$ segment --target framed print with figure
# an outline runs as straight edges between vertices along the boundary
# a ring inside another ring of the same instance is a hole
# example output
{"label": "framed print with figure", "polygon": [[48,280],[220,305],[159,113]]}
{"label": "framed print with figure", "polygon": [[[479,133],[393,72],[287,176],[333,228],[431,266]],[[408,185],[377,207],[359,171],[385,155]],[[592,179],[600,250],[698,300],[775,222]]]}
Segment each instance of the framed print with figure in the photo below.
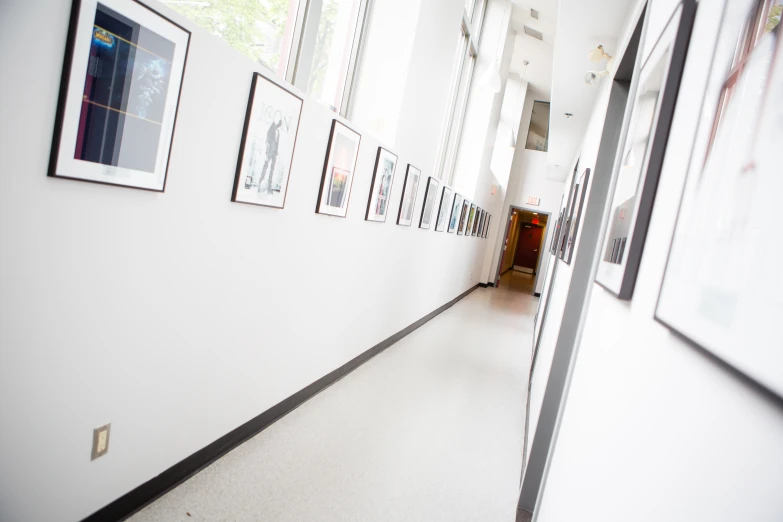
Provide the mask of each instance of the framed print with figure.
{"label": "framed print with figure", "polygon": [[280,208],[284,206],[293,158],[303,102],[301,98],[258,73],[254,73],[252,82],[233,192],[231,201]]}
{"label": "framed print with figure", "polygon": [[73,4],[53,137],[48,176],[163,192],[165,187],[173,136],[190,37],[190,32],[136,0],[75,0]]}
{"label": "framed print with figure", "polygon": [[316,211],[317,213],[340,217],[346,217],[360,144],[361,136],[350,128],[335,119],[333,121],[324,166]]}
{"label": "framed print with figure", "polygon": [[368,221],[385,222],[390,202],[391,190],[397,162],[397,156],[382,147],[379,147],[376,159],[367,210],[365,218]]}
{"label": "framed print with figure", "polygon": [[413,213],[418,189],[421,177],[421,171],[408,163],[404,184],[401,201],[398,213],[397,225],[408,226],[412,225]]}

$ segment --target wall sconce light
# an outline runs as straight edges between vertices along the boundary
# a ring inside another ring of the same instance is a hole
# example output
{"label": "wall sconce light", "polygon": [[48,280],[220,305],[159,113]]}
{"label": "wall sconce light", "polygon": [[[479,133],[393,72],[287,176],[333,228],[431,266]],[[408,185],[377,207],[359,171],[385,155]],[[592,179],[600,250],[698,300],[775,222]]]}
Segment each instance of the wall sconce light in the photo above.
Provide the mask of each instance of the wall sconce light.
{"label": "wall sconce light", "polygon": [[598,45],[596,49],[592,50],[588,55],[588,59],[593,62],[600,62],[606,58],[606,66],[604,70],[600,71],[588,71],[584,77],[585,81],[588,85],[594,85],[598,79],[609,74],[613,70],[614,62],[614,58],[605,51],[602,45]]}

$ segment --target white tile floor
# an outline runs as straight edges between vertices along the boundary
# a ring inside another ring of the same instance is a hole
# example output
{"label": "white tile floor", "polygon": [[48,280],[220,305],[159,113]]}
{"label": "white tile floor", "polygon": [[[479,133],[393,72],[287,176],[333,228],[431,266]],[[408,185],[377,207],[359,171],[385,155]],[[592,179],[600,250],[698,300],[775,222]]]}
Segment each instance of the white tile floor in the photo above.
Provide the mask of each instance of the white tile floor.
{"label": "white tile floor", "polygon": [[538,300],[528,295],[501,289],[478,289],[465,299],[131,518],[132,522],[216,521],[247,522],[350,522],[469,522],[514,522],[521,464],[526,378],[529,367],[532,321]]}

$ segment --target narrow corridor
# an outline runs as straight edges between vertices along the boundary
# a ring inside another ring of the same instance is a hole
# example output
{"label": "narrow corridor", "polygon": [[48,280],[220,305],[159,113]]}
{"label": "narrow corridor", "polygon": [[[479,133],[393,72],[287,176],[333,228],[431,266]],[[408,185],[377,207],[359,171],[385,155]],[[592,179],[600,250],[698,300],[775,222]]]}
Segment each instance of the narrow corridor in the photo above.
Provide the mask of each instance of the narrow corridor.
{"label": "narrow corridor", "polygon": [[131,518],[131,522],[216,521],[283,522],[287,521],[436,522],[514,521],[522,456],[525,397],[529,367],[532,323],[538,300],[529,295],[502,289],[479,289],[369,362]]}

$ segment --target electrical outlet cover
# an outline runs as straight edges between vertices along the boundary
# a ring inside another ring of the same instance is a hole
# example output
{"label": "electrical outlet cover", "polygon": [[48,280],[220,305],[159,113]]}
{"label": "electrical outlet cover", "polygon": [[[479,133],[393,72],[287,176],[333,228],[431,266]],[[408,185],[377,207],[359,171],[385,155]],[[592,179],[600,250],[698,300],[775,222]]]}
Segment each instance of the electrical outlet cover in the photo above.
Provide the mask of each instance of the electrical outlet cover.
{"label": "electrical outlet cover", "polygon": [[94,460],[102,456],[107,453],[109,445],[110,428],[111,424],[107,424],[98,428],[94,429],[93,435],[92,452],[91,460]]}

